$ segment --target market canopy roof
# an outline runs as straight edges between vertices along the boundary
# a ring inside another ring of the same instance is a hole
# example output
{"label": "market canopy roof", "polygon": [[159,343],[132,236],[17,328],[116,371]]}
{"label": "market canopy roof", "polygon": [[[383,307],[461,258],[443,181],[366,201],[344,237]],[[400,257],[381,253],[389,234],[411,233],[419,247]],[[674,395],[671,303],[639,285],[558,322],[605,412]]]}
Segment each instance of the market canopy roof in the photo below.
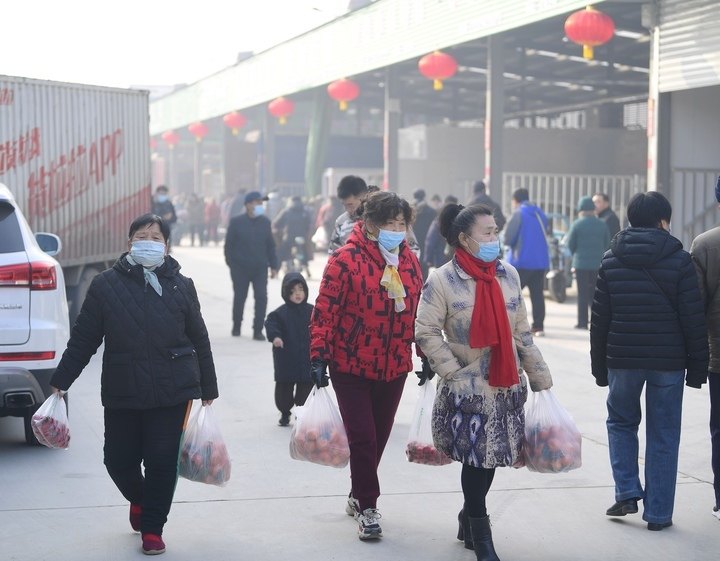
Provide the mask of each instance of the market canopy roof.
{"label": "market canopy roof", "polygon": [[[506,118],[568,110],[604,103],[638,100],[648,96],[649,32],[641,26],[640,3],[636,0],[594,2],[616,22],[616,37],[605,46],[596,49],[596,61],[582,59],[582,47],[566,40],[563,25],[570,12],[585,7],[586,2],[575,0],[500,0],[443,2],[436,0],[382,0],[274,47],[151,103],[151,135],[258,105],[285,94],[302,101],[315,88],[344,77],[355,79],[361,86],[361,103],[383,108],[384,68],[392,66],[399,80],[403,110],[455,121],[483,118],[487,50],[486,37],[504,32],[505,55]],[[455,56],[460,66],[458,74],[446,82],[446,87],[438,93],[417,69],[418,58],[439,48]]]}

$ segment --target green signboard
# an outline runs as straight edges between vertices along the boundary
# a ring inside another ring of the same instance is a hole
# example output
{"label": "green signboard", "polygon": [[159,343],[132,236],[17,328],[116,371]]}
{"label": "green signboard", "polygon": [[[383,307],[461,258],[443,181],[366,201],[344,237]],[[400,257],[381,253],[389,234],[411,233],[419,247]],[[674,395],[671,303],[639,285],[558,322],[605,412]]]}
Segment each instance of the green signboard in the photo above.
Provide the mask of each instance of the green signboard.
{"label": "green signboard", "polygon": [[[523,26],[584,7],[588,0],[381,0],[365,8],[346,15],[312,31],[281,44],[151,103],[151,135],[252,106],[286,95],[323,85],[343,77],[349,77],[427,54],[433,51]],[[564,30],[558,29],[559,38]]]}

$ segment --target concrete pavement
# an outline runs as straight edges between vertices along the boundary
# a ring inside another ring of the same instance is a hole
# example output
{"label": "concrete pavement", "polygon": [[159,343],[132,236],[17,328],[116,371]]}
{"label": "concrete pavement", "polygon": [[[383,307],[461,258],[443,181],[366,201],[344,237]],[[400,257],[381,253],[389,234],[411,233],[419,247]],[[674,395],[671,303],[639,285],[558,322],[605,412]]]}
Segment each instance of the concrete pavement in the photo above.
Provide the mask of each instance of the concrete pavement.
{"label": "concrete pavement", "polygon": [[[415,377],[410,377],[380,469],[383,540],[367,543],[357,540],[355,522],[343,512],[349,485],[349,467],[341,470],[291,460],[288,453],[290,429],[277,427],[278,413],[274,408],[271,345],[251,340],[252,297],[249,301],[241,339],[230,337],[232,290],[221,247],[182,247],[173,250],[185,273],[195,280],[212,340],[221,394],[215,405],[233,463],[232,479],[224,489],[180,479],[165,533],[167,552],[162,559],[230,561],[247,560],[279,561],[298,560],[473,560],[475,555],[455,539],[457,513],[462,503],[459,465],[431,467],[407,463],[404,450],[417,392]],[[707,390],[686,389],[674,526],[661,532],[648,532],[640,514],[612,520],[603,513],[614,501],[604,421],[606,389],[596,387],[589,371],[589,333],[575,330],[575,304],[572,292],[564,305],[547,300],[546,337],[536,341],[553,373],[556,395],[574,417],[583,437],[583,467],[568,474],[546,475],[511,469],[498,470],[488,501],[496,548],[502,561],[576,561],[717,559],[720,551],[720,522],[710,515],[712,503]],[[131,531],[127,518],[128,506],[109,478],[102,463],[103,427],[99,391],[100,352],[69,392],[72,445],[67,451],[25,446],[20,419],[0,419],[0,560],[31,561],[137,560],[142,558],[139,535]],[[324,260],[319,259],[312,264],[311,302],[316,294]],[[280,279],[269,281],[270,311],[280,304]]]}

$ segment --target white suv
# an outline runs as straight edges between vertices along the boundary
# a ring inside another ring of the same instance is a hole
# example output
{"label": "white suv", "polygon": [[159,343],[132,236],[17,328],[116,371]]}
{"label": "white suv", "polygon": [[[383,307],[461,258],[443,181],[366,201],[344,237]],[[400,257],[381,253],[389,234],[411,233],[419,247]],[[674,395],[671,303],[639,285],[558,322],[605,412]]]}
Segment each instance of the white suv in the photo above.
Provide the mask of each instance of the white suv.
{"label": "white suv", "polygon": [[53,257],[62,248],[58,236],[43,233],[33,234],[9,189],[0,183],[0,417],[24,417],[25,440],[31,444],[37,443],[30,426],[31,416],[50,394],[49,380],[59,362],[69,337],[69,321],[64,279],[61,267]]}

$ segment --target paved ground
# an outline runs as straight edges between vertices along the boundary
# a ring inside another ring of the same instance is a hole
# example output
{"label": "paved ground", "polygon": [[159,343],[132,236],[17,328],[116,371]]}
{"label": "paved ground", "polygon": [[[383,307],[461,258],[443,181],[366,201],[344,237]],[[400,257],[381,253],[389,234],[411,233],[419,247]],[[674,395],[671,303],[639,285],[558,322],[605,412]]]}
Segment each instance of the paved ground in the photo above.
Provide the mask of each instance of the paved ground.
{"label": "paved ground", "polygon": [[[233,461],[233,478],[224,489],[180,479],[165,535],[168,551],[163,559],[228,561],[347,560],[472,560],[475,556],[455,540],[457,512],[462,502],[459,483],[460,465],[430,467],[407,463],[403,452],[417,392],[415,381],[409,379],[380,471],[383,494],[379,502],[385,536],[378,544],[358,541],[354,521],[343,512],[349,484],[349,468],[341,470],[290,460],[288,453],[289,429],[277,427],[278,413],[274,410],[271,344],[252,341],[248,320],[239,339],[230,337],[231,285],[220,247],[175,249],[184,272],[195,279],[213,344],[222,395],[215,405]],[[720,549],[720,522],[710,515],[712,503],[707,389],[686,391],[680,462],[673,528],[649,533],[639,515],[613,520],[603,514],[613,502],[613,486],[608,459],[604,401],[607,391],[597,387],[589,373],[589,334],[574,330],[575,307],[572,293],[565,304],[548,303],[547,336],[537,341],[553,373],[556,397],[569,409],[583,435],[583,468],[567,474],[545,475],[510,469],[499,470],[488,500],[497,551],[503,561],[717,560]],[[20,419],[0,419],[0,560],[35,561],[133,560],[142,558],[139,535],[132,532],[127,521],[127,505],[108,477],[102,463],[102,410],[99,398],[99,353],[70,391],[72,446],[66,452],[24,445]],[[280,304],[280,280],[269,283],[270,310]],[[316,261],[309,284],[314,299],[323,262]]]}

